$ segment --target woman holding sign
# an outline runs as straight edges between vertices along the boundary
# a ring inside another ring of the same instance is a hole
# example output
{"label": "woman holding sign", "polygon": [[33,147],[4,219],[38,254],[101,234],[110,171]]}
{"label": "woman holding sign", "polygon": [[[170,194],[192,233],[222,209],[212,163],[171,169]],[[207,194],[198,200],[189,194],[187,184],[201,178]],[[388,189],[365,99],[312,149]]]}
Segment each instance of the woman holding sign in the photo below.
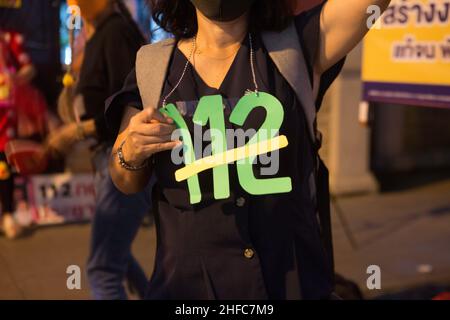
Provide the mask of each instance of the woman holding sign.
{"label": "woman holding sign", "polygon": [[[315,115],[326,90],[339,73],[345,56],[367,33],[367,6],[379,5],[383,11],[389,4],[389,0],[330,0],[297,16],[292,15],[293,1],[238,0],[218,1],[196,0],[155,0],[151,2],[155,20],[166,30],[174,34],[175,39],[142,48],[138,54],[135,72],[130,75],[123,90],[110,100],[107,116],[111,124],[118,123],[117,104],[127,106],[121,118],[120,132],[111,157],[110,166],[111,175],[118,188],[127,194],[141,191],[153,174],[157,181],[153,196],[157,217],[158,244],[155,268],[148,290],[148,299],[330,299],[333,291],[333,268],[328,219],[327,173],[317,153],[321,141],[316,129]],[[174,131],[182,142],[173,139]]]}

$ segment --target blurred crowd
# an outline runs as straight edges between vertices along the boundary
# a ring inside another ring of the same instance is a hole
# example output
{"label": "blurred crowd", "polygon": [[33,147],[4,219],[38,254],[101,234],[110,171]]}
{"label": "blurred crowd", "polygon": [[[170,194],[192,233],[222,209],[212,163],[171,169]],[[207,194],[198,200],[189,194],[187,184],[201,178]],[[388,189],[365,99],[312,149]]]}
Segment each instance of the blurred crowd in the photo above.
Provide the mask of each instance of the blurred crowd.
{"label": "blurred crowd", "polygon": [[[98,299],[125,299],[126,295],[123,280],[127,277],[130,286],[138,295],[143,296],[147,278],[137,262],[131,255],[130,247],[144,216],[150,210],[146,194],[126,198],[114,187],[108,172],[108,161],[114,137],[110,133],[104,119],[104,103],[107,98],[120,90],[129,72],[133,69],[137,50],[147,41],[122,0],[68,0],[67,5],[79,8],[72,18],[78,18],[76,14],[82,13],[82,29],[69,30],[72,58],[63,80],[63,88],[58,100],[56,112],[52,112],[42,94],[33,85],[36,69],[24,46],[26,40],[23,35],[12,30],[0,30],[0,161],[1,229],[7,238],[16,239],[26,231],[15,219],[14,180],[21,176],[60,171],[95,173],[96,202],[88,270],[89,280],[94,297]],[[128,200],[127,213],[119,208]]]}

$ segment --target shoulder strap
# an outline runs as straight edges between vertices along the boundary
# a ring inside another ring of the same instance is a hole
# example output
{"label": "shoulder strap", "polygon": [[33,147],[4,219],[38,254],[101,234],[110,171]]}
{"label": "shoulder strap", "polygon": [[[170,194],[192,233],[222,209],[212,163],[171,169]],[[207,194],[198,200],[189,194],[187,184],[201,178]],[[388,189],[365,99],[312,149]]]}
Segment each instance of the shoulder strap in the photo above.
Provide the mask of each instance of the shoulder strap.
{"label": "shoulder strap", "polygon": [[[263,34],[263,40],[267,50],[279,71],[287,81],[296,94],[303,107],[311,139],[317,150],[320,148],[320,138],[316,134],[316,109],[310,81],[305,59],[300,43],[296,27],[293,22],[289,27],[280,33],[267,32]],[[334,284],[334,262],[331,227],[330,205],[329,184],[328,170],[320,158],[317,153],[318,161],[316,171],[316,177],[313,188],[316,193],[317,209],[321,231],[322,238],[324,242],[325,251],[330,267],[329,278]]]}
{"label": "shoulder strap", "polygon": [[292,88],[296,94],[303,107],[308,126],[308,130],[314,144],[316,141],[315,123],[316,119],[316,110],[306,63],[294,22],[292,22],[289,27],[281,32],[264,32],[262,36],[265,46],[271,58],[280,72]]}
{"label": "shoulder strap", "polygon": [[175,39],[166,39],[166,40],[153,44],[144,46],[138,51],[136,61],[136,78],[144,108],[157,108],[159,103],[171,56],[175,46]]}

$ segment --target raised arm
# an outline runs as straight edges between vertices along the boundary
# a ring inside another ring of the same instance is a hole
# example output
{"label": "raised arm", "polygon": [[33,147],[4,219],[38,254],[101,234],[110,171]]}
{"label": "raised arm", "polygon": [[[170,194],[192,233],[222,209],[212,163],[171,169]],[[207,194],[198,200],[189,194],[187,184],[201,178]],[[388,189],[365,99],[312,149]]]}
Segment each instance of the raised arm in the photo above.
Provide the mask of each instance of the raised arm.
{"label": "raised arm", "polygon": [[390,0],[328,0],[322,9],[320,22],[321,34],[320,46],[317,55],[315,70],[315,74],[322,74],[346,55],[360,42],[368,31],[368,20],[371,14],[367,12],[369,7],[374,5],[379,7],[381,14],[389,6]]}

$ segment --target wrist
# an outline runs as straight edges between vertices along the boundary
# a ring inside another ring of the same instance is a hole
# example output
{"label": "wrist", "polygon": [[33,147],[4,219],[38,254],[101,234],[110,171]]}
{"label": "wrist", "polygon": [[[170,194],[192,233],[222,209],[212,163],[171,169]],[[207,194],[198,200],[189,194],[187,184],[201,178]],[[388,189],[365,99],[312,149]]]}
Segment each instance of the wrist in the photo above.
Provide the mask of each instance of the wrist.
{"label": "wrist", "polygon": [[124,168],[128,170],[134,171],[138,171],[143,169],[147,167],[148,165],[148,160],[147,158],[143,159],[136,157],[130,149],[126,139],[125,139],[118,148],[117,153],[119,160],[119,164]]}

